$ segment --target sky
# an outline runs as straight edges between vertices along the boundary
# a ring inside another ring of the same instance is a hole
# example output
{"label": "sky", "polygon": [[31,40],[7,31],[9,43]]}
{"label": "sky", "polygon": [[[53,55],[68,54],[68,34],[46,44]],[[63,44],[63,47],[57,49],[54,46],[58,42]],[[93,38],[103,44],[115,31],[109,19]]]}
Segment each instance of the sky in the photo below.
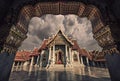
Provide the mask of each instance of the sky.
{"label": "sky", "polygon": [[43,16],[39,18],[40,17],[34,17],[31,19],[29,24],[27,36],[28,36],[27,39],[25,39],[22,43],[21,47],[18,49],[22,50],[24,49],[28,50],[32,50],[35,47],[40,47],[41,44],[43,40],[48,38],[53,35],[57,33],[60,28],[68,37],[72,37],[72,38],[77,40],[78,43],[81,48],[84,48],[88,50],[101,50],[102,48],[98,45],[96,40],[93,37],[92,31],[92,27],[91,23],[88,19],[84,17],[85,18],[81,18],[76,15],[68,14],[70,15],[56,15],[46,14],[48,15],[43,15]]}

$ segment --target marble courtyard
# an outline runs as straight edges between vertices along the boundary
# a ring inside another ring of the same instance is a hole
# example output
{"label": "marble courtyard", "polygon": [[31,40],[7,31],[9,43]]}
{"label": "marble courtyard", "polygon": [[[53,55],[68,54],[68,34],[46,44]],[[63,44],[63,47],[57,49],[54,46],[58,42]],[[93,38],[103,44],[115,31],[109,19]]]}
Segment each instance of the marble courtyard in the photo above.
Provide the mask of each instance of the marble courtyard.
{"label": "marble courtyard", "polygon": [[22,67],[22,69],[20,68],[16,71],[14,67],[14,71],[11,73],[9,81],[111,81],[110,78],[109,74],[108,69],[104,68],[90,67],[85,67],[74,69],[70,70],[72,69],[66,70],[58,68],[50,70],[40,69],[36,67],[31,67],[32,70],[30,71],[29,69],[31,68],[27,67],[23,69]]}

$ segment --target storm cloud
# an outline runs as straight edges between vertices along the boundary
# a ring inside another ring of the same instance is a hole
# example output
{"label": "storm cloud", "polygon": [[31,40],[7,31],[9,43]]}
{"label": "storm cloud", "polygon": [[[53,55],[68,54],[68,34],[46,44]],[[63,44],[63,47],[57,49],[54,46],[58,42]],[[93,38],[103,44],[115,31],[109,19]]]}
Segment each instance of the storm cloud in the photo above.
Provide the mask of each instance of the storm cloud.
{"label": "storm cloud", "polygon": [[92,32],[92,28],[91,23],[87,18],[81,18],[75,15],[55,15],[47,14],[49,15],[45,15],[39,18],[37,17],[33,17],[30,22],[29,25],[28,32],[27,36],[29,37],[25,40],[24,41],[19,49],[33,49],[33,47],[40,47],[40,45],[42,41],[42,40],[46,39],[50,36],[52,36],[52,35],[57,33],[60,28],[67,36],[72,37],[72,38],[77,40],[80,47],[82,48],[86,48],[88,50],[97,50],[95,49],[101,50],[101,49],[95,40],[94,40]]}

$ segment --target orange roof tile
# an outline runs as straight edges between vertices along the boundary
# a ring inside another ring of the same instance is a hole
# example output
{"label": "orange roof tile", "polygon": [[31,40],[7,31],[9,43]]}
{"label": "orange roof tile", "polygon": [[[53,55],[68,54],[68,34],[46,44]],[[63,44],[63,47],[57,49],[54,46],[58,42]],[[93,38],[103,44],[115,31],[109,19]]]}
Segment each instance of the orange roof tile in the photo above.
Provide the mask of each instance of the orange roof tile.
{"label": "orange roof tile", "polygon": [[38,48],[34,48],[30,55],[31,56],[38,56],[39,54],[39,50],[38,52],[39,49]]}
{"label": "orange roof tile", "polygon": [[16,54],[15,59],[13,60],[18,61],[26,61],[30,59],[30,52],[28,51],[18,51]]}

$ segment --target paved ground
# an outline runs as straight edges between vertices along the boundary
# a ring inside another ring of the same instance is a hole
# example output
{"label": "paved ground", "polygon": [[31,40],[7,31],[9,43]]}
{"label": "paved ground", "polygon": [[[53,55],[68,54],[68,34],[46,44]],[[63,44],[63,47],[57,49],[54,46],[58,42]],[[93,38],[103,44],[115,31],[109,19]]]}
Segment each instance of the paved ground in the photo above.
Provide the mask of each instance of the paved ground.
{"label": "paved ground", "polygon": [[58,69],[51,70],[47,70],[43,69],[41,70],[37,68],[33,68],[30,70],[29,68],[29,72],[27,67],[26,70],[13,71],[11,74],[9,81],[111,81],[110,78],[109,74],[107,69],[102,68],[90,67],[81,67],[83,68],[78,68],[80,69],[76,68],[71,70],[59,70],[61,69],[57,70]]}

